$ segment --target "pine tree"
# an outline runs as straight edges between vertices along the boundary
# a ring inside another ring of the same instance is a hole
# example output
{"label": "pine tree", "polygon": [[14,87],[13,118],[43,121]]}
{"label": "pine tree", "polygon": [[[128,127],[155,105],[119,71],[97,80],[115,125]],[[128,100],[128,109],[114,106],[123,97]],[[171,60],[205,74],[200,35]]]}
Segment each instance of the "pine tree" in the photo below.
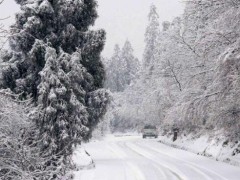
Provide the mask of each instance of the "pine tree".
{"label": "pine tree", "polygon": [[157,9],[155,5],[152,5],[150,8],[150,12],[148,16],[149,23],[146,30],[145,35],[145,42],[146,44],[143,57],[144,68],[149,69],[153,62],[154,63],[156,61],[155,56],[158,40],[158,36],[160,29],[159,20],[159,16],[157,12]]}
{"label": "pine tree", "polygon": [[12,35],[10,39],[10,45],[12,52],[12,56],[9,60],[11,65],[3,72],[4,86],[5,88],[9,88],[17,93],[22,93],[23,97],[30,95],[36,101],[38,96],[37,87],[41,81],[38,73],[42,70],[45,64],[44,57],[46,52],[39,43],[48,43],[52,47],[56,49],[56,53],[59,54],[61,48],[64,52],[72,54],[78,49],[82,49],[82,62],[81,62],[94,77],[94,85],[93,89],[101,88],[103,85],[104,73],[103,66],[100,60],[100,53],[103,48],[105,37],[105,33],[103,30],[95,31],[89,31],[89,26],[93,25],[97,16],[96,8],[97,4],[95,0],[82,1],[48,0],[38,0],[34,1],[16,0],[17,3],[21,5],[21,11],[16,16],[16,22],[12,27]]}
{"label": "pine tree", "polygon": [[113,92],[120,92],[125,90],[128,85],[135,79],[140,65],[138,59],[134,57],[133,53],[133,49],[131,43],[127,40],[124,45],[121,51],[119,45],[115,45],[114,52],[114,53],[107,65],[107,77],[105,85],[105,87],[110,89]]}
{"label": "pine tree", "polygon": [[50,151],[54,154],[58,152],[63,148],[63,144],[69,141],[69,136],[66,128],[70,123],[65,121],[67,115],[69,115],[65,113],[67,106],[66,98],[68,93],[65,84],[63,84],[63,81],[67,81],[66,75],[64,73],[60,68],[55,49],[51,48],[47,48],[45,56],[46,62],[45,66],[40,73],[41,78],[41,82],[39,86],[39,109],[43,111],[37,119],[36,117],[37,124],[39,127],[43,145],[40,147],[44,149],[51,147]]}
{"label": "pine tree", "polygon": [[123,73],[122,73],[126,80],[126,85],[130,85],[132,81],[136,78],[137,72],[139,71],[139,67],[140,65],[138,59],[134,57],[133,53],[133,49],[131,43],[127,40],[124,45],[122,49],[122,57],[121,55],[122,62],[125,62],[125,66],[123,70],[124,70]]}
{"label": "pine tree", "polygon": [[34,1],[16,0],[21,7],[21,12],[16,15],[16,22],[12,29],[13,36],[10,38],[11,56],[8,61],[10,65],[3,73],[3,84],[5,88],[9,88],[16,93],[21,93],[23,99],[30,95],[33,99],[36,107],[31,116],[35,121],[40,132],[39,137],[43,139],[42,144],[40,146],[43,152],[50,154],[71,154],[73,145],[78,143],[91,137],[91,133],[104,114],[108,100],[106,91],[102,89],[105,76],[104,68],[100,58],[100,54],[103,48],[105,39],[105,33],[103,30],[93,31],[89,30],[89,26],[93,25],[97,15],[96,8],[97,4],[95,0],[38,0]]}
{"label": "pine tree", "polygon": [[120,76],[121,76],[121,73],[122,67],[120,67],[125,65],[121,64],[121,50],[118,44],[116,44],[114,48],[114,53],[107,68],[107,78],[106,82],[105,87],[110,89],[112,92],[121,91],[123,90],[123,86],[124,82],[122,80]]}

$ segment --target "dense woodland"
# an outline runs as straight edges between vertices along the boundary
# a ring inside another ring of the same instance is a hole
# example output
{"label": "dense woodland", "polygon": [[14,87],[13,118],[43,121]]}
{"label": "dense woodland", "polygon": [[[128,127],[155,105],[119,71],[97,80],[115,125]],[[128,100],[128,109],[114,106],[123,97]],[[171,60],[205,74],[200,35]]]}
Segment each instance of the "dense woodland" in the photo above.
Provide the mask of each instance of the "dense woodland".
{"label": "dense woodland", "polygon": [[[135,63],[135,68],[129,66],[127,71],[123,62],[119,60],[119,49],[116,45],[114,56],[106,61],[107,79],[106,87],[112,90],[113,99],[109,110],[106,117],[106,121],[110,121],[113,131],[140,130],[144,124],[153,124],[158,125],[163,132],[171,131],[173,127],[178,127],[181,133],[208,132],[212,133],[219,132],[232,140],[239,138],[240,130],[239,90],[240,84],[239,68],[240,56],[240,0],[194,0],[186,2],[184,14],[180,17],[176,17],[172,22],[164,22],[160,25],[159,16],[156,7],[153,5],[150,9],[148,17],[149,22],[146,28],[145,39],[145,50],[143,53],[143,58],[140,67],[138,61],[131,61]],[[124,76],[125,72],[135,72],[131,82],[122,80]],[[115,83],[122,83],[118,90],[114,87],[120,86]],[[139,69],[136,74],[134,69]],[[113,75],[113,71],[119,73]]]}
{"label": "dense woodland", "polygon": [[[184,14],[180,17],[176,17],[173,21],[160,23],[158,11],[153,4],[150,9],[145,36],[145,49],[142,60],[136,58],[130,41],[126,40],[122,48],[116,44],[112,58],[100,57],[105,41],[105,30],[90,30],[98,16],[96,9],[98,3],[94,0],[85,0],[79,1],[67,0],[15,0],[22,10],[16,14],[16,21],[11,27],[9,32],[0,24],[1,67],[0,92],[0,179],[15,180],[19,179],[30,180],[71,179],[70,171],[74,169],[74,165],[71,160],[72,153],[81,142],[90,140],[93,132],[97,126],[101,133],[110,129],[113,132],[137,131],[147,124],[157,125],[163,134],[171,131],[173,127],[178,127],[180,133],[192,133],[196,132],[219,133],[232,141],[240,137],[240,30],[240,0],[192,0],[186,1]],[[7,40],[10,48],[2,49]]]}

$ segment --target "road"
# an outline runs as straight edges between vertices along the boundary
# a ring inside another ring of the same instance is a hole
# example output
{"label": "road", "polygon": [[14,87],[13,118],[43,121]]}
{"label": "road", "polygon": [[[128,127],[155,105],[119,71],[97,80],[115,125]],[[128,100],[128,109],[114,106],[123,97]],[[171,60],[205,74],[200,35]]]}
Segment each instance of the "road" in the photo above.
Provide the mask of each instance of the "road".
{"label": "road", "polygon": [[128,136],[116,137],[112,136],[103,141],[92,142],[88,144],[84,145],[86,150],[91,154],[96,164],[96,168],[88,170],[79,171],[75,173],[75,180],[240,180],[240,168],[236,167],[204,157],[185,151],[169,147],[158,142],[154,139],[143,139],[139,136]]}

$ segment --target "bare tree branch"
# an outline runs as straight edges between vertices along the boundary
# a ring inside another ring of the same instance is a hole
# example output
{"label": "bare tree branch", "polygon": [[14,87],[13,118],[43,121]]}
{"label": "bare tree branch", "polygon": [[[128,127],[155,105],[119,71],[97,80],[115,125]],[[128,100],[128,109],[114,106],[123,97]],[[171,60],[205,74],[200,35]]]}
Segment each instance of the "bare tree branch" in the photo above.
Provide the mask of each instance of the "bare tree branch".
{"label": "bare tree branch", "polygon": [[182,91],[182,86],[178,78],[173,66],[169,60],[167,60],[168,66],[174,79],[178,85],[180,91]]}

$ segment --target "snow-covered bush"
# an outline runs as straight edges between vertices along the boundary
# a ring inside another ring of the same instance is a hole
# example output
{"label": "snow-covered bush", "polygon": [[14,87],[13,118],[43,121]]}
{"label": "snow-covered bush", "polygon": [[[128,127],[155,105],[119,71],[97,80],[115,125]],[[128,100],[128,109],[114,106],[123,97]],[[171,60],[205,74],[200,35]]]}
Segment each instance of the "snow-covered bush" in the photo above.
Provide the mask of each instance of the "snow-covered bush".
{"label": "snow-covered bush", "polygon": [[14,100],[13,95],[5,91],[1,91],[0,96],[0,179],[7,179],[12,180],[23,179],[27,180],[42,179],[50,179],[55,174],[60,174],[59,170],[55,167],[47,166],[45,164],[48,160],[41,155],[40,152],[36,146],[35,138],[36,130],[33,124],[29,119],[27,114],[29,110],[26,105],[27,103],[22,102],[20,103]]}

